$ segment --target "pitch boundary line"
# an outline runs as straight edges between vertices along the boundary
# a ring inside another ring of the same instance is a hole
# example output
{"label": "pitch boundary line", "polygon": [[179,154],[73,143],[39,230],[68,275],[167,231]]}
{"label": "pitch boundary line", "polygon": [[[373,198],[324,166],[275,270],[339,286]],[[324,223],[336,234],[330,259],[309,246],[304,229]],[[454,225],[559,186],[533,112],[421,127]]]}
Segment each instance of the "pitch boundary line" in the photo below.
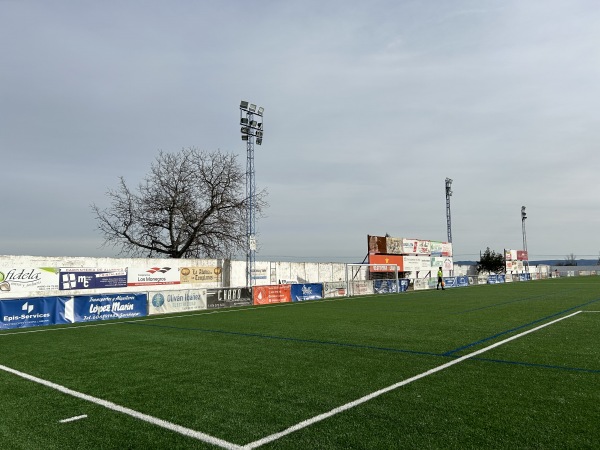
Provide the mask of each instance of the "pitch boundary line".
{"label": "pitch boundary line", "polygon": [[73,390],[66,387],[11,368],[0,364],[0,370],[13,374],[25,379],[45,386],[56,390],[60,392],[77,398],[135,418],[189,437],[227,449],[238,450],[243,447],[226,441],[201,432],[197,431],[166,421],[102,399]]}
{"label": "pitch boundary line", "polygon": [[11,368],[0,364],[0,370],[4,371],[71,396],[135,418],[191,438],[205,442],[229,450],[251,450],[284,437],[294,432],[310,426],[396,389],[441,371],[519,338],[583,312],[600,312],[600,311],[584,311],[580,310],[530,329],[453,360],[424,372],[369,394],[358,399],[335,408],[329,411],[300,422],[280,432],[275,433],[245,445],[238,445],[216,437],[151,416],[121,405],[70,389],[66,387]]}
{"label": "pitch boundary line", "polygon": [[422,373],[379,390],[343,405],[309,419],[305,420],[282,431],[265,437],[256,441],[246,444],[243,449],[248,450],[257,448],[261,446],[279,439],[297,431],[357,406],[391,391],[436,373],[509,342],[553,324],[581,313],[583,311],[576,311],[576,312],[523,332],[463,356]]}

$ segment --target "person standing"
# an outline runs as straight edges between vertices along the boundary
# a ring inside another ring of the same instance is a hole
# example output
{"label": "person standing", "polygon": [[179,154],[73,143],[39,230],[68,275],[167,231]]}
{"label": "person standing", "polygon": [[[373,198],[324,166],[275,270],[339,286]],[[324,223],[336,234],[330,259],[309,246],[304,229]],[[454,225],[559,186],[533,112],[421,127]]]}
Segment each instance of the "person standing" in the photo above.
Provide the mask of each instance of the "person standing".
{"label": "person standing", "polygon": [[437,274],[437,283],[436,290],[438,290],[441,285],[443,291],[444,289],[445,291],[443,279],[443,274],[442,267],[439,267]]}

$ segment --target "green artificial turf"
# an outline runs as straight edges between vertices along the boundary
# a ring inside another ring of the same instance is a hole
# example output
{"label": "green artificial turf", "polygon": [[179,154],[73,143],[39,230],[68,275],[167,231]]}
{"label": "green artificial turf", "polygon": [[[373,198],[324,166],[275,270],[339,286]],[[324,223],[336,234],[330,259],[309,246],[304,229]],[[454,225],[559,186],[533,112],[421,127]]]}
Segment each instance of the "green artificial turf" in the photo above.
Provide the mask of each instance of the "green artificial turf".
{"label": "green artificial turf", "polygon": [[[198,432],[239,445],[248,444],[508,338],[578,311],[600,311],[600,276],[538,281],[319,301],[193,313],[114,322],[0,332],[0,365]],[[265,444],[262,448],[293,449],[472,448],[597,448],[600,436],[600,313],[582,312],[379,396]],[[15,449],[146,448],[217,448],[213,445],[74,397],[0,370],[0,448]],[[87,418],[62,424],[59,420],[86,414]]]}

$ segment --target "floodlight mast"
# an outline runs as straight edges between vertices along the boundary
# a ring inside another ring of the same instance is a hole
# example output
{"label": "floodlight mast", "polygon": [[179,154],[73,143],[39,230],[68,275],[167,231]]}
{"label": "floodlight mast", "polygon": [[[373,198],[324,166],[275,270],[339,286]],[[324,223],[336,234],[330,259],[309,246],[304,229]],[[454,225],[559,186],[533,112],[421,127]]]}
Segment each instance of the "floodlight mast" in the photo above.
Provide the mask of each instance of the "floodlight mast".
{"label": "floodlight mast", "polygon": [[446,204],[447,228],[447,238],[449,243],[452,243],[451,220],[451,215],[450,198],[452,195],[451,185],[453,180],[447,177],[445,180]]}
{"label": "floodlight mast", "polygon": [[526,207],[522,205],[521,210],[522,227],[523,245],[523,251],[524,249],[526,256],[527,254],[527,258],[525,261],[525,265],[527,269],[527,273],[529,273],[529,269],[528,256],[527,248],[526,229],[525,222],[527,218],[526,211]]}
{"label": "floodlight mast", "polygon": [[261,145],[263,137],[263,117],[264,108],[259,107],[257,111],[257,106],[246,101],[241,101],[240,106],[240,120],[242,140],[246,142],[247,159],[246,172],[246,198],[247,202],[246,215],[246,236],[247,240],[246,267],[246,286],[251,288],[255,271],[256,247],[256,220],[255,216],[256,202],[255,170],[254,165],[254,145],[256,139],[256,144]]}

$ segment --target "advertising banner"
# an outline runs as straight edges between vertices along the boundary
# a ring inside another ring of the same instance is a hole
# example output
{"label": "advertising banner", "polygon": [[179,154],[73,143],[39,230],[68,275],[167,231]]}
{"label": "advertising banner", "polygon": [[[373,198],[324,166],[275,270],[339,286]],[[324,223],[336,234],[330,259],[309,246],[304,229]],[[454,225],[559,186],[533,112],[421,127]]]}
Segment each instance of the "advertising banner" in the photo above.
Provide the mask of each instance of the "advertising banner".
{"label": "advertising banner", "polygon": [[403,252],[403,240],[400,238],[386,237],[385,239],[386,249],[384,253],[390,254],[401,255]]}
{"label": "advertising banner", "polygon": [[58,268],[46,267],[34,268],[12,267],[0,267],[0,295],[4,294],[8,296],[22,293],[23,294],[30,293],[34,295],[50,291],[57,291],[59,282]]}
{"label": "advertising banner", "polygon": [[467,276],[458,276],[457,275],[456,280],[457,287],[468,287],[469,285],[469,277]]}
{"label": "advertising banner", "polygon": [[207,309],[213,309],[243,306],[248,306],[253,304],[251,289],[243,287],[245,288],[234,288],[212,289],[207,289]]}
{"label": "advertising banner", "polygon": [[288,284],[284,285],[276,285],[258,286],[253,288],[253,302],[255,305],[259,305],[275,303],[291,302],[291,285]]}
{"label": "advertising banner", "polygon": [[216,267],[182,267],[180,270],[180,279],[181,283],[216,283],[221,281],[221,276],[222,270],[220,267]]}
{"label": "advertising banner", "polygon": [[518,259],[517,256],[517,250],[505,250],[505,260],[508,261],[515,261]]}
{"label": "advertising banner", "polygon": [[434,241],[430,241],[431,249],[430,247],[431,252],[431,256],[437,256],[452,257],[452,244],[447,242]]}
{"label": "advertising banner", "polygon": [[59,290],[94,289],[123,288],[127,286],[127,268],[113,269],[85,268],[59,268]]}
{"label": "advertising banner", "polygon": [[267,278],[267,270],[266,268],[262,268],[258,269],[256,268],[251,270],[251,277],[253,280],[257,280],[261,279],[262,280],[266,280]]}
{"label": "advertising banner", "polygon": [[147,293],[133,293],[131,294],[111,294],[95,295],[75,296],[66,301],[65,308],[65,316],[68,321],[73,322],[85,322],[101,320],[108,320],[126,318],[142,317],[147,315]]}
{"label": "advertising banner", "polygon": [[522,261],[527,261],[528,259],[528,252],[524,250],[517,250],[517,260]]}
{"label": "advertising banner", "polygon": [[527,273],[520,273],[519,276],[519,281],[530,281],[531,279],[531,274]]}
{"label": "advertising banner", "polygon": [[152,292],[149,293],[150,299],[148,310],[150,315],[192,311],[202,310],[207,309],[207,289],[195,289],[193,290],[183,290]]}
{"label": "advertising banner", "polygon": [[342,281],[336,282],[323,282],[323,298],[338,297],[342,297],[346,296],[346,283]]}
{"label": "advertising banner", "polygon": [[387,253],[386,241],[386,237],[368,235],[368,254],[383,254]]}
{"label": "advertising banner", "polygon": [[419,279],[414,279],[413,282],[413,288],[415,291],[418,290],[422,290],[429,289],[430,287],[429,283],[431,280],[431,278],[423,278]]}
{"label": "advertising banner", "polygon": [[410,239],[402,239],[402,253],[410,255],[431,255],[431,241],[426,240]]}
{"label": "advertising banner", "polygon": [[437,269],[441,266],[443,271],[452,271],[453,269],[453,259],[450,257],[431,257],[431,267],[437,271]]}
{"label": "advertising banner", "polygon": [[369,295],[374,293],[373,280],[367,280],[363,281],[350,281],[351,294],[355,296],[358,295]]}
{"label": "advertising banner", "polygon": [[169,285],[180,284],[180,275],[178,269],[168,266],[155,266],[153,267],[144,267],[140,268],[136,267],[132,268],[128,268],[127,281],[127,286],[140,286],[163,285]]}
{"label": "advertising banner", "polygon": [[444,283],[444,287],[446,288],[467,287],[469,284],[469,280],[467,276],[458,276],[456,277],[443,277]]}
{"label": "advertising banner", "polygon": [[36,298],[0,300],[0,329],[24,328],[28,327],[45,326],[68,323],[64,317],[64,303],[59,302],[57,297],[38,297]]}
{"label": "advertising banner", "polygon": [[310,283],[312,284],[297,284],[291,285],[291,297],[294,302],[310,300],[321,299],[323,298],[323,284]]}
{"label": "advertising banner", "polygon": [[504,283],[506,282],[506,278],[505,274],[492,274],[488,276],[487,284],[493,284]]}
{"label": "advertising banner", "polygon": [[385,293],[406,292],[410,284],[410,279],[399,279],[397,284],[395,280],[391,280],[373,280],[373,285],[374,293],[378,294]]}
{"label": "advertising banner", "polygon": [[399,273],[403,271],[403,257],[399,255],[369,255],[368,259],[370,264],[374,264],[377,266],[370,266],[369,268],[370,272],[395,272],[396,268],[392,266],[397,264]]}
{"label": "advertising banner", "polygon": [[412,272],[421,271],[428,272],[433,269],[431,269],[431,257],[427,256],[403,256],[403,264],[404,272]]}

